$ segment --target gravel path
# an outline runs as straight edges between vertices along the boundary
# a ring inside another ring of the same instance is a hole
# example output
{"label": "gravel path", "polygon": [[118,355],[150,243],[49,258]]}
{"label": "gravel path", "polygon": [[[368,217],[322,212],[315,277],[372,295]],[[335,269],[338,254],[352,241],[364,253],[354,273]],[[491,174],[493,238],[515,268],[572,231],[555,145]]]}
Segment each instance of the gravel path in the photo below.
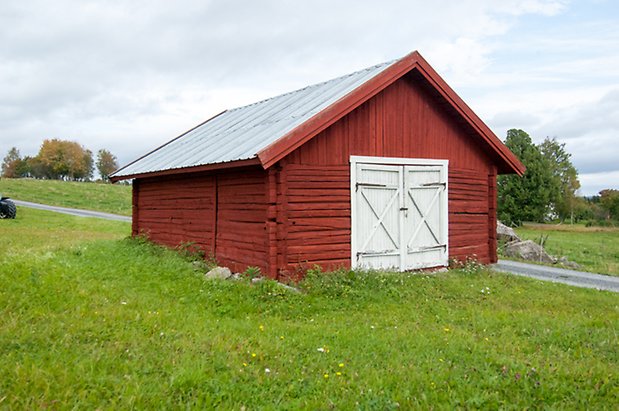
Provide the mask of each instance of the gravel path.
{"label": "gravel path", "polygon": [[500,261],[492,266],[495,270],[547,281],[557,282],[579,287],[591,288],[616,292],[619,292],[619,277],[584,272],[566,269],[552,267],[505,260],[498,260]]}
{"label": "gravel path", "polygon": [[101,212],[86,210],[54,206],[17,200],[10,198],[16,205],[26,207],[61,213],[83,217],[88,217],[119,221],[131,222],[131,217]]}

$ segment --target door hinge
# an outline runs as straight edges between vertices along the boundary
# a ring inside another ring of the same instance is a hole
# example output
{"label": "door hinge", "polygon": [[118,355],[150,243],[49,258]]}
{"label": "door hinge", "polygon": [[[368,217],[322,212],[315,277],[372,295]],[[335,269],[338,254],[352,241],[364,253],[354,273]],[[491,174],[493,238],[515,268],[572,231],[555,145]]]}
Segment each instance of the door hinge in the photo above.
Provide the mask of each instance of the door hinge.
{"label": "door hinge", "polygon": [[427,183],[421,184],[421,186],[428,187],[439,186],[446,187],[446,183],[444,182],[435,182],[433,183]]}
{"label": "door hinge", "polygon": [[356,185],[356,191],[358,191],[359,187],[387,187],[387,185],[386,184],[372,183],[361,183],[357,182]]}
{"label": "door hinge", "polygon": [[428,246],[424,246],[413,249],[409,249],[409,252],[421,252],[428,251],[432,250],[445,248],[446,250],[446,244],[438,244],[440,245]]}

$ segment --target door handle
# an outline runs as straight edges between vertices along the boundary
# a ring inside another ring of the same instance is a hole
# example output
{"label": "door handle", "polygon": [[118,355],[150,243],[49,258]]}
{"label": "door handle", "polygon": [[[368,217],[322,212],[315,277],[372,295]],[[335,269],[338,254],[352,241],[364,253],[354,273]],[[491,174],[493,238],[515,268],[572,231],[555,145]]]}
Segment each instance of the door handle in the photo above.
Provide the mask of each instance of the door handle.
{"label": "door handle", "polygon": [[401,206],[400,211],[404,211],[404,214],[406,218],[408,214],[408,208],[406,207],[402,207]]}

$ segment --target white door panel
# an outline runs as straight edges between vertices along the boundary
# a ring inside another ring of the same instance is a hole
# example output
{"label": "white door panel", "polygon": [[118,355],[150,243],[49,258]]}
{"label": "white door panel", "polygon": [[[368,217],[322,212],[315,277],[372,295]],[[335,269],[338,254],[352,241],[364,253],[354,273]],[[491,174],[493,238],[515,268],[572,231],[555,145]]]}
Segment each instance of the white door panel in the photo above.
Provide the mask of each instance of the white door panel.
{"label": "white door panel", "polygon": [[403,270],[433,266],[446,265],[447,261],[447,197],[446,193],[447,183],[447,171],[445,166],[430,166],[404,166],[407,216],[404,216],[405,224],[406,244],[407,248],[403,263]]}
{"label": "white door panel", "polygon": [[352,267],[379,268],[392,268],[403,270],[443,265],[447,265],[447,161],[427,160],[399,159],[403,164],[396,164],[397,159],[365,158],[358,162],[351,158],[352,258]]}
{"label": "white door panel", "polygon": [[360,266],[380,268],[387,268],[398,266],[401,243],[401,236],[399,224],[399,210],[402,187],[401,182],[403,180],[398,166],[382,166],[371,164],[358,164],[356,171],[357,178],[354,195],[359,216],[354,223],[357,236],[357,248],[356,263]]}

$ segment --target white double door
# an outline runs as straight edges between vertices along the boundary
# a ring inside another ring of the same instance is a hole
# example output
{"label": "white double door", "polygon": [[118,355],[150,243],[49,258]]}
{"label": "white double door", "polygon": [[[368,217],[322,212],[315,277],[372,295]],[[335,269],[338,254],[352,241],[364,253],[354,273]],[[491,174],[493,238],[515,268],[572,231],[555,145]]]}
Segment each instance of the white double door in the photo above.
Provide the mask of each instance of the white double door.
{"label": "white double door", "polygon": [[439,160],[360,157],[352,156],[351,161],[352,267],[407,270],[448,265],[447,160]]}

